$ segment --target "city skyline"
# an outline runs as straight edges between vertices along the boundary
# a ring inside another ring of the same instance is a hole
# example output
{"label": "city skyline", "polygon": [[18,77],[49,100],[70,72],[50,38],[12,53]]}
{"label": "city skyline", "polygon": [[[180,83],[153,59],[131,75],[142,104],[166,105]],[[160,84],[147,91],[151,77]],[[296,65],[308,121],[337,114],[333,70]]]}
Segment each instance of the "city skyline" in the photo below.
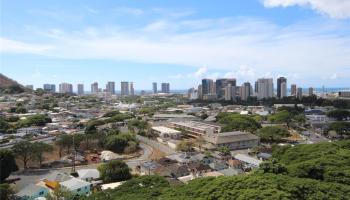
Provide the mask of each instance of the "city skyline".
{"label": "city skyline", "polygon": [[64,81],[75,85],[81,83],[88,87],[94,80],[105,84],[109,81],[132,80],[137,89],[151,89],[150,82],[170,82],[173,89],[183,89],[194,87],[203,78],[236,78],[238,86],[248,81],[252,83],[259,78],[269,78],[286,77],[290,83],[297,83],[304,88],[310,87],[319,88],[323,85],[327,87],[349,87],[350,67],[350,6],[348,2],[333,2],[321,0],[313,1],[277,0],[223,1],[212,6],[211,1],[171,1],[167,2],[156,0],[144,2],[122,2],[106,1],[102,4],[78,0],[74,5],[67,1],[52,2],[40,1],[29,2],[17,1],[5,1],[1,3],[2,15],[0,37],[0,72],[16,80],[24,85],[32,84],[36,88],[45,83],[53,83],[57,85]]}

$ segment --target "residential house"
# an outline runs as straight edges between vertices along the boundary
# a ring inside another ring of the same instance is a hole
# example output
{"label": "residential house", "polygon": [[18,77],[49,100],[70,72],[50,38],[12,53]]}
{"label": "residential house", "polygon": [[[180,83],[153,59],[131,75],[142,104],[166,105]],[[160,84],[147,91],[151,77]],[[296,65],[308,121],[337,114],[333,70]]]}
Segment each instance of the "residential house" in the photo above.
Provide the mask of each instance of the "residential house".
{"label": "residential house", "polygon": [[40,197],[46,197],[49,193],[49,189],[45,187],[34,184],[30,184],[17,193],[16,196],[17,196],[22,200],[33,200]]}
{"label": "residential house", "polygon": [[78,177],[82,180],[89,182],[96,180],[100,178],[100,174],[98,170],[96,169],[81,169],[77,170]]}
{"label": "residential house", "polygon": [[89,195],[91,191],[92,187],[91,183],[84,181],[80,179],[74,177],[69,180],[62,182],[60,182],[60,185],[70,191],[76,194],[81,195]]}

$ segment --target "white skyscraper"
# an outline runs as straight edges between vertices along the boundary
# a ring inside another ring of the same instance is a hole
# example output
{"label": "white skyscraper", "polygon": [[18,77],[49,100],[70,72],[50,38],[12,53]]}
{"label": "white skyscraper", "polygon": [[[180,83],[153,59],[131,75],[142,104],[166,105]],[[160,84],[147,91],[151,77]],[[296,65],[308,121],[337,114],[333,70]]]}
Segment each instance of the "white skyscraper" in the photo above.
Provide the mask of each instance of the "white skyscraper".
{"label": "white skyscraper", "polygon": [[260,78],[262,79],[258,79],[257,83],[258,89],[257,98],[259,99],[263,99],[272,98],[274,95],[273,89],[274,91],[273,83],[273,79],[271,78]]}
{"label": "white skyscraper", "polygon": [[282,82],[281,85],[281,98],[286,97],[287,97],[287,83],[286,82]]}
{"label": "white skyscraper", "polygon": [[130,92],[131,96],[134,96],[135,94],[134,89],[133,82],[130,82]]}
{"label": "white skyscraper", "polygon": [[68,83],[62,83],[60,84],[59,85],[59,92],[62,93],[73,93],[73,85]]}

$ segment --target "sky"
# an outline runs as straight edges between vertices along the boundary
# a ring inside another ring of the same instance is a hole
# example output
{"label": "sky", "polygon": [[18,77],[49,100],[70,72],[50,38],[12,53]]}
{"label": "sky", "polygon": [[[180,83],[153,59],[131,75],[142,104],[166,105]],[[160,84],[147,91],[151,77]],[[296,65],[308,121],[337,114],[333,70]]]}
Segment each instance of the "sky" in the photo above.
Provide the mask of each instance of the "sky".
{"label": "sky", "polygon": [[280,76],[288,77],[288,85],[294,83],[302,87],[350,87],[350,0],[166,0],[102,0],[96,1],[72,0],[49,1],[45,0],[0,0],[0,72],[9,77],[23,84],[31,84],[39,88],[45,83],[58,84],[65,81],[73,84],[84,83],[86,91],[95,80],[103,87],[109,81],[115,81],[118,89],[121,81],[132,81],[136,90],[152,88],[152,82],[169,82],[172,89],[185,89],[197,86],[202,78],[236,78],[239,85],[248,80],[253,83],[256,79],[266,77],[275,79]]}

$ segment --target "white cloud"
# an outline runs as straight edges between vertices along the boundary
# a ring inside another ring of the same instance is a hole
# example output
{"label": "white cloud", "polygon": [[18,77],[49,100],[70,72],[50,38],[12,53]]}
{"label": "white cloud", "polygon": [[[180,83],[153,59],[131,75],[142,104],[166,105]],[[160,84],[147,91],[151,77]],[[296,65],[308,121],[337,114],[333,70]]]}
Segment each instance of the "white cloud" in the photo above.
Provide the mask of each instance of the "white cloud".
{"label": "white cloud", "polygon": [[[141,63],[151,63],[189,66],[198,70],[197,72],[174,77],[179,78],[183,77],[196,79],[206,76],[234,77],[240,80],[250,80],[267,75],[275,76],[281,74],[292,76],[297,73],[299,78],[312,77],[327,77],[334,73],[341,74],[345,77],[350,77],[350,72],[344,69],[350,65],[350,33],[349,23],[328,21],[322,22],[305,22],[282,27],[263,20],[247,18],[222,18],[220,19],[202,19],[189,21],[180,19],[173,20],[167,19],[159,19],[153,22],[136,28],[88,27],[72,31],[67,30],[51,29],[42,32],[36,37],[45,38],[47,45],[37,44],[29,44],[24,42],[2,39],[0,43],[7,43],[0,47],[2,52],[40,53],[44,55],[57,58],[78,59],[94,59],[123,60]],[[207,67],[197,68],[205,63]]]}
{"label": "white cloud", "polygon": [[140,9],[141,8],[137,8],[129,7],[122,6],[114,8],[114,11],[118,14],[125,14],[137,16],[140,16],[144,14],[144,10]]}
{"label": "white cloud", "polygon": [[332,80],[337,79],[337,77],[338,77],[336,73],[335,73],[331,75],[330,78]]}
{"label": "white cloud", "polygon": [[52,47],[48,45],[43,45],[26,43],[12,40],[7,39],[3,38],[0,37],[0,52],[15,53],[28,53],[39,54],[43,54],[51,49],[52,49]]}
{"label": "white cloud", "polygon": [[350,1],[348,0],[263,0],[263,3],[265,7],[283,7],[296,6],[309,7],[314,10],[322,14],[325,14],[332,18],[339,19],[343,19],[350,18]]}
{"label": "white cloud", "polygon": [[207,67],[202,67],[198,69],[193,75],[194,77],[198,78],[202,78],[207,73],[208,69]]}

